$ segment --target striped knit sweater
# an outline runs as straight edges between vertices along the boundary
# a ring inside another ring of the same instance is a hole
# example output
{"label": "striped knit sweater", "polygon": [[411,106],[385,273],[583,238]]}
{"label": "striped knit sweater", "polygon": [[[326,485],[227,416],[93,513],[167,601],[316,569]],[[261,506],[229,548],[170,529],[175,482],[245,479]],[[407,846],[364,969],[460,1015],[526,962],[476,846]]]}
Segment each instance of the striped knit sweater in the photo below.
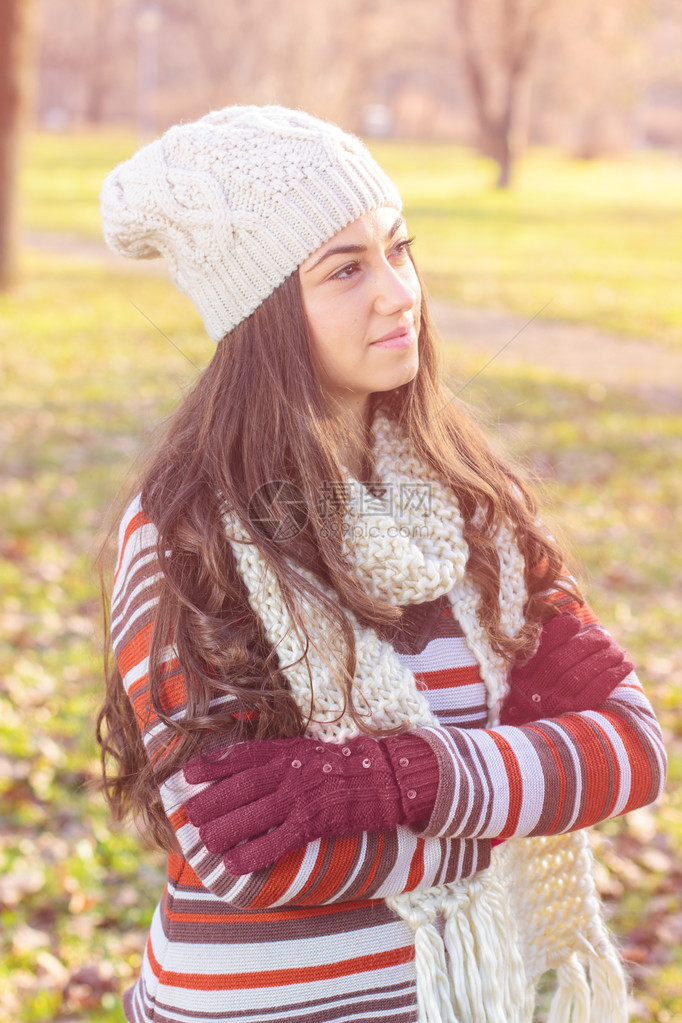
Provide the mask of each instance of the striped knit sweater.
{"label": "striped knit sweater", "polygon": [[[440,760],[442,780],[428,835],[400,830],[319,841],[286,856],[272,867],[241,877],[228,876],[220,857],[210,854],[187,818],[183,804],[198,790],[177,773],[161,790],[182,853],[169,856],[167,885],[153,918],[139,980],[124,996],[125,1017],[132,1023],[183,1023],[218,1020],[222,1023],[267,1023],[294,1019],[308,1023],[391,1020],[395,1023],[417,1023],[413,932],[385,906],[384,897],[464,878],[489,865],[492,838],[555,834],[583,828],[651,802],[659,795],[665,775],[665,757],[658,723],[634,673],[595,709],[519,727],[486,728],[486,695],[477,664],[446,601],[431,620],[430,635],[409,647],[409,639],[395,646],[399,657],[415,674],[441,727],[428,729],[428,737]],[[157,532],[135,499],[123,517],[112,603],[112,639],[123,681],[150,753],[158,757],[169,737],[150,704],[147,668],[159,579],[156,551]],[[183,717],[186,679],[170,653],[162,703],[171,717]],[[551,599],[580,616],[584,629],[600,627],[591,611],[557,592]]]}

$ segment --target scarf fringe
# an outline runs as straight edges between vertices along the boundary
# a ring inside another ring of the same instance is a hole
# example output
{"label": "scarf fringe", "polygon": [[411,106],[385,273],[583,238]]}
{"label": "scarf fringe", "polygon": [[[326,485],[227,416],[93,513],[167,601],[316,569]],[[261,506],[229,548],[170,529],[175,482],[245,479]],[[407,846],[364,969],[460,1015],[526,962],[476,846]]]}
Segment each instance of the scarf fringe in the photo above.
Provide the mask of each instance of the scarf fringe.
{"label": "scarf fringe", "polygon": [[546,1023],[628,1023],[627,1001],[627,987],[623,971],[617,958],[613,952],[605,950],[605,958],[591,956],[589,962],[590,983],[588,984],[586,967],[574,952],[556,968],[557,988],[550,1007]]}
{"label": "scarf fringe", "polygon": [[[464,979],[464,987],[461,996],[462,1012],[467,1014],[473,1023],[523,1023],[523,1008],[525,1001],[525,972],[520,953],[517,929],[510,912],[504,884],[498,873],[498,865],[494,861],[487,872],[459,885],[466,893],[466,902],[456,909],[457,900],[450,889],[441,907],[445,919],[446,942],[452,971],[458,975],[459,985]],[[478,979],[472,984],[470,971],[462,978],[463,947],[474,949],[474,960],[478,965]]]}
{"label": "scarf fringe", "polygon": [[595,954],[590,961],[590,976],[592,991],[592,1019],[605,1023],[627,1023],[629,1016],[628,1007],[628,985],[621,961],[604,926],[602,939]]}
{"label": "scarf fringe", "polygon": [[504,942],[510,931],[501,929],[513,923],[508,919],[497,893],[487,884],[484,890],[475,891],[477,886],[473,885],[465,904],[449,897],[444,906],[445,924],[445,941],[448,952],[453,989],[453,999],[463,1023],[523,1023],[519,1014],[524,998],[523,990],[515,991],[514,979],[525,975],[514,941]]}
{"label": "scarf fringe", "polygon": [[[419,1023],[526,1023],[530,1019],[526,1007],[530,1004],[516,926],[510,913],[504,884],[494,864],[487,872],[465,881],[421,892],[415,892],[387,899],[387,903],[411,928],[415,935],[415,961]],[[442,939],[434,924],[439,916],[444,922]]]}
{"label": "scarf fringe", "polygon": [[419,1023],[462,1023],[455,1014],[452,1002],[446,959],[444,942],[435,926],[438,906],[424,898],[425,893],[416,892],[385,899],[387,905],[405,921],[414,933],[417,992]]}
{"label": "scarf fringe", "polygon": [[483,1011],[484,1000],[482,978],[480,974],[481,966],[478,956],[478,947],[481,943],[476,941],[475,929],[468,915],[469,901],[464,892],[453,892],[451,897],[444,900],[442,910],[445,921],[444,940],[449,959],[452,997],[460,1023],[486,1023]]}
{"label": "scarf fringe", "polygon": [[552,1000],[548,1016],[547,1023],[589,1023],[593,1018],[591,1014],[591,998],[585,969],[574,953],[559,965],[556,972],[557,980],[557,990]]}

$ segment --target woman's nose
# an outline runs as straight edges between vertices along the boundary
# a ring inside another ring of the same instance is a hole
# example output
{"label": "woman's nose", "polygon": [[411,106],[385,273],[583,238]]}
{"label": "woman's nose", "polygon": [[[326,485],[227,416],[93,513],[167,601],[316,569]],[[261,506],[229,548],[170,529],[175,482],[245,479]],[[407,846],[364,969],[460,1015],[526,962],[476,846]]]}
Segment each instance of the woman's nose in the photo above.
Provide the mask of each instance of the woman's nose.
{"label": "woman's nose", "polygon": [[420,288],[413,267],[397,269],[388,262],[377,275],[376,283],[375,306],[376,311],[382,315],[389,315],[412,309],[418,301]]}

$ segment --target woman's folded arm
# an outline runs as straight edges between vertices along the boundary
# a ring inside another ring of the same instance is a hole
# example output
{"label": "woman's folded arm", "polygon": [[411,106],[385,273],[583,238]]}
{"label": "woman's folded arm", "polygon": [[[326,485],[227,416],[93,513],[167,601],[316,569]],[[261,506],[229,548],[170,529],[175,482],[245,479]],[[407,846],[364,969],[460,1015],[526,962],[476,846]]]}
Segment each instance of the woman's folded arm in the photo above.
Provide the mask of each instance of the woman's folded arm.
{"label": "woman's folded arm", "polygon": [[[209,852],[186,813],[186,802],[207,786],[189,784],[181,769],[159,784],[163,804],[183,856],[208,890],[240,908],[261,907],[291,904],[312,905],[357,899],[379,898],[458,879],[488,866],[490,855],[490,841],[420,837],[404,826],[388,831],[371,831],[341,838],[316,840],[281,858],[273,866],[238,876],[229,873],[221,855]],[[148,675],[149,657],[158,593],[159,571],[156,553],[158,534],[136,501],[132,503],[121,524],[119,553],[111,609],[113,644],[125,689],[135,711],[147,753],[162,778],[165,758],[178,740],[175,730],[160,716],[152,701]],[[164,718],[180,722],[186,711],[187,681],[170,646],[161,667],[164,679],[158,690]],[[232,703],[235,717],[242,711],[235,697],[215,699],[211,709],[225,713]]]}
{"label": "woman's folded arm", "polygon": [[487,729],[427,728],[418,731],[431,745],[440,765],[440,784],[431,819],[423,834],[435,837],[499,838],[556,834],[590,826],[654,801],[662,791],[666,770],[666,758],[660,727],[634,671],[595,709],[568,713],[519,726],[503,725]]}

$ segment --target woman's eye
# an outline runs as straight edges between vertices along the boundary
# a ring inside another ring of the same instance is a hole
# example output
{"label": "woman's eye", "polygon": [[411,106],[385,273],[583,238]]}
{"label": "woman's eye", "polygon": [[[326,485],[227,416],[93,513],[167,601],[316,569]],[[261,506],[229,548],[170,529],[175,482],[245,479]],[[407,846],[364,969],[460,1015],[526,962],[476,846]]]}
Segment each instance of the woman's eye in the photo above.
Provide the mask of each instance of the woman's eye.
{"label": "woman's eye", "polygon": [[348,279],[358,270],[358,263],[348,263],[332,274],[331,279],[343,280]]}
{"label": "woman's eye", "polygon": [[406,256],[411,249],[414,241],[414,237],[404,239],[398,242],[394,248],[395,253],[400,256]]}

